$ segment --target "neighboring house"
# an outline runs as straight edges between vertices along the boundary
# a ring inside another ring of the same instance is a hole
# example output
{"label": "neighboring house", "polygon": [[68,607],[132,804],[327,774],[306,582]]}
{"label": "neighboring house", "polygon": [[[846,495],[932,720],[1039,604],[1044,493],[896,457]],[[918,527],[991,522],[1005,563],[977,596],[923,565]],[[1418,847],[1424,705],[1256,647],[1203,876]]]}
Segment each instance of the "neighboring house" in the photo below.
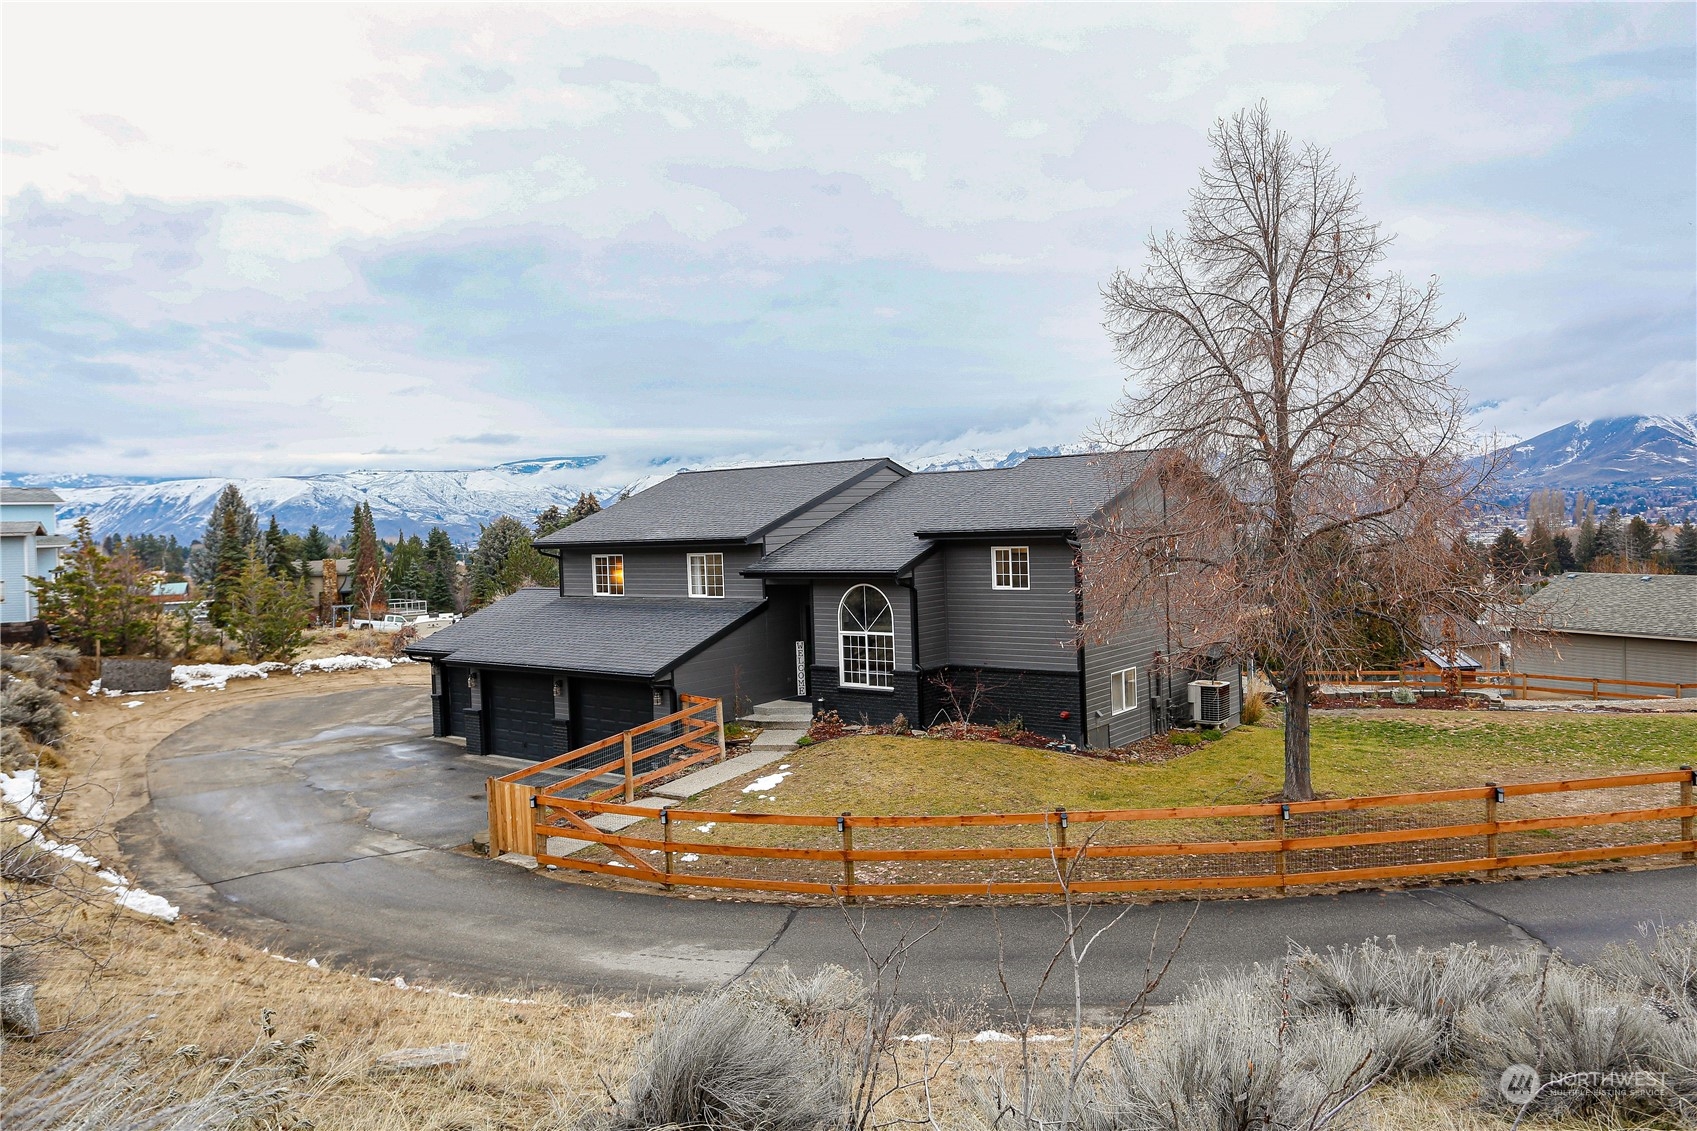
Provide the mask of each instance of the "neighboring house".
{"label": "neighboring house", "polygon": [[165,614],[177,613],[190,603],[189,585],[187,581],[170,581],[158,580],[152,586],[149,598]]}
{"label": "neighboring house", "polygon": [[1536,631],[1512,630],[1512,671],[1615,680],[1697,684],[1697,576],[1596,573],[1569,573],[1557,578],[1526,601],[1522,612]]}
{"label": "neighboring house", "polygon": [[[1508,670],[1507,654],[1509,650],[1508,634],[1500,629],[1464,618],[1450,618],[1453,624],[1458,652],[1456,667],[1464,671],[1499,672]],[[1444,654],[1445,616],[1430,615],[1421,618],[1422,639],[1429,647],[1422,649],[1421,662],[1429,671],[1441,671],[1445,667]]]}
{"label": "neighboring house", "polygon": [[931,724],[977,698],[979,723],[1018,717],[1035,733],[1094,746],[1121,745],[1163,728],[1169,707],[1188,713],[1192,678],[1219,678],[1206,692],[1211,721],[1235,724],[1242,699],[1237,667],[1188,675],[1161,690],[1152,679],[1164,628],[1146,623],[1104,645],[1078,646],[1074,629],[1081,612],[1078,542],[1095,516],[1120,504],[1122,494],[1091,456],[1032,458],[1011,468],[917,474],[883,459],[683,473],[534,543],[561,564],[559,589],[523,589],[408,649],[432,663],[435,733],[464,736],[471,751],[541,759],[674,711],[680,692],[721,698],[736,710],[779,698],[808,699],[816,711],[835,710],[848,722]]}
{"label": "neighboring house", "polygon": [[37,620],[37,603],[27,577],[49,577],[58,566],[60,551],[71,544],[70,539],[57,535],[56,508],[63,500],[51,489],[0,487],[0,622],[15,624]]}
{"label": "neighboring house", "polygon": [[[349,558],[327,559],[333,561],[338,594],[333,604],[351,604],[353,584],[353,559]],[[316,560],[307,562],[305,582],[309,599],[313,608],[317,608],[324,588],[325,560]]]}

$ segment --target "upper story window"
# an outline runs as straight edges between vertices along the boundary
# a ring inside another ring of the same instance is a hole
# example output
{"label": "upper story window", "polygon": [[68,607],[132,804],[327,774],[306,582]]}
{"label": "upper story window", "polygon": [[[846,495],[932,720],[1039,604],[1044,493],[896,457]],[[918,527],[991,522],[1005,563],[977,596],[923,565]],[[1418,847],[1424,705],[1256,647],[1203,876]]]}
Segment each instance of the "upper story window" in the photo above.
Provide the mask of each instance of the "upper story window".
{"label": "upper story window", "polygon": [[992,583],[994,589],[1030,589],[1030,568],[1028,547],[992,547]]}
{"label": "upper story window", "polygon": [[704,553],[687,554],[688,588],[689,596],[693,598],[721,598],[725,596],[724,581],[724,554],[716,552]]}
{"label": "upper story window", "polygon": [[622,554],[597,554],[592,556],[593,590],[594,595],[608,595],[621,596],[625,594],[624,581],[624,566]]}
{"label": "upper story window", "polygon": [[892,689],[895,664],[893,618],[890,603],[881,591],[871,585],[857,585],[846,593],[839,606],[839,681],[841,686],[883,689]]}

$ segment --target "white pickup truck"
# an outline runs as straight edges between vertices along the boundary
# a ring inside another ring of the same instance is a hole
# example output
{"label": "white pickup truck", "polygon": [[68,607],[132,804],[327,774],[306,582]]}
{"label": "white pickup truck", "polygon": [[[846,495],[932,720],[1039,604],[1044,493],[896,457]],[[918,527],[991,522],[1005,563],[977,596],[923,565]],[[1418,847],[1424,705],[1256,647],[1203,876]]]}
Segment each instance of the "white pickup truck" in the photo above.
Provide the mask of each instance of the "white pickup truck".
{"label": "white pickup truck", "polygon": [[367,628],[384,632],[392,632],[408,626],[420,627],[456,623],[461,617],[456,613],[430,614],[419,615],[396,613],[389,613],[380,619],[354,619],[350,626],[355,629]]}

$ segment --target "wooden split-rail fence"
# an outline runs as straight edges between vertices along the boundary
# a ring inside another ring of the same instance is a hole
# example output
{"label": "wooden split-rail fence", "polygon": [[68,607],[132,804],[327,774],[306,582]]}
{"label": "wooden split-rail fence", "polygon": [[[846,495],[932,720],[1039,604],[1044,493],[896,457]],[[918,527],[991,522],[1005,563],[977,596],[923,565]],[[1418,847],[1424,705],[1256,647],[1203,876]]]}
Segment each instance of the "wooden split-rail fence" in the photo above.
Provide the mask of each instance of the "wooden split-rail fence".
{"label": "wooden split-rail fence", "polygon": [[[1697,696],[1697,682],[1667,682],[1564,675],[1544,673],[1471,671],[1460,673],[1459,684],[1465,690],[1492,690],[1527,699],[1532,692],[1592,699],[1640,699]],[[1442,690],[1443,674],[1434,671],[1394,669],[1343,669],[1310,672],[1310,677],[1317,683],[1337,687],[1374,689],[1404,686],[1420,690]]]}
{"label": "wooden split-rail fence", "polygon": [[[1499,784],[1378,796],[1176,808],[936,815],[788,814],[631,805],[636,790],[723,750],[722,710],[715,700],[697,700],[675,715],[489,783],[492,853],[520,852],[552,867],[656,885],[840,898],[1056,896],[1267,889],[1391,881],[1667,856],[1697,858],[1692,767],[1568,780]],[[646,818],[659,824],[650,834],[603,831],[591,822],[604,815]],[[526,777],[571,766],[571,775],[544,787],[526,783]],[[558,837],[594,845],[581,853],[549,852]],[[580,798],[565,794],[604,775],[618,778]],[[577,770],[576,765],[603,750],[620,750],[620,758]],[[692,834],[720,827],[745,833],[740,839],[706,839]],[[1551,849],[1548,837],[1582,837],[1582,844]],[[639,740],[657,731],[668,736],[650,747]],[[639,765],[657,758],[666,764],[642,772]]]}

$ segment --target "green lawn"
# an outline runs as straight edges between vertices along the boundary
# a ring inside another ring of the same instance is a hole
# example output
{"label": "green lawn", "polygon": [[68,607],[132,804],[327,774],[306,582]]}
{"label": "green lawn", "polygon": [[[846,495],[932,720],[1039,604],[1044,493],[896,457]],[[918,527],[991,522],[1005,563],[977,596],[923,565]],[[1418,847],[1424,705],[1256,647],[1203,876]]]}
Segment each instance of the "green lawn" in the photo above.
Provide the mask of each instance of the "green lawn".
{"label": "green lawn", "polygon": [[[1135,808],[1239,803],[1266,800],[1280,791],[1283,773],[1283,731],[1265,727],[1241,727],[1160,765],[1123,764],[1002,744],[859,735],[799,750],[788,759],[791,776],[765,796],[742,793],[743,780],[692,800],[690,808],[778,812],[934,813],[1038,810],[1062,805],[1074,808]],[[1329,795],[1370,794],[1609,773],[1642,768],[1672,768],[1697,756],[1697,715],[1621,716],[1546,713],[1504,715],[1443,712],[1387,712],[1380,716],[1314,718],[1312,755],[1316,790]]]}

